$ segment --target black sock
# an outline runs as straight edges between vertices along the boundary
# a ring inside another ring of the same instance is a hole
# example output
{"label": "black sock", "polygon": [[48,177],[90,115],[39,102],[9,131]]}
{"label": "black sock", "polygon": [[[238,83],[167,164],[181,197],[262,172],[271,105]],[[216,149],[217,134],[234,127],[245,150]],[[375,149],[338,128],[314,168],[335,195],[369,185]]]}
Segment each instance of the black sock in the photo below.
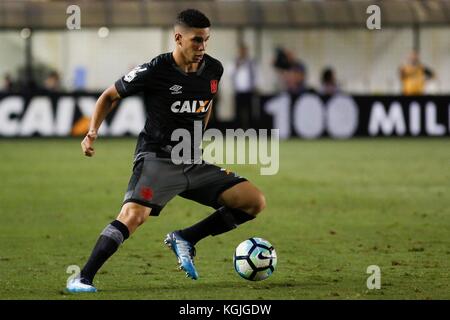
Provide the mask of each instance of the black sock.
{"label": "black sock", "polygon": [[233,209],[225,207],[221,207],[215,212],[206,218],[190,227],[180,230],[179,231],[182,237],[194,245],[202,239],[210,235],[218,235],[229,231],[235,228],[239,225],[254,218],[255,217],[238,209]]}
{"label": "black sock", "polygon": [[92,284],[94,276],[107,259],[115,253],[122,242],[123,243],[129,236],[129,231],[126,225],[117,220],[115,220],[105,228],[98,239],[96,244],[86,264],[81,271],[81,281],[87,284]]}

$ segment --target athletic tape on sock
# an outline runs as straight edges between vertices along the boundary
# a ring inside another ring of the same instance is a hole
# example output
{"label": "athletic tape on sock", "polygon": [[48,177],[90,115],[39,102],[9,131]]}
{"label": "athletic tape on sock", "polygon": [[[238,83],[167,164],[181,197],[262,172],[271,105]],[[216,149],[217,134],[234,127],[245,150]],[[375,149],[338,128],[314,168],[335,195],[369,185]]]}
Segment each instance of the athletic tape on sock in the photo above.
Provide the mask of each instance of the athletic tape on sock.
{"label": "athletic tape on sock", "polygon": [[111,238],[119,245],[123,243],[124,239],[124,237],[121,231],[113,225],[109,224],[109,225],[105,227],[106,228],[102,231],[101,235]]}

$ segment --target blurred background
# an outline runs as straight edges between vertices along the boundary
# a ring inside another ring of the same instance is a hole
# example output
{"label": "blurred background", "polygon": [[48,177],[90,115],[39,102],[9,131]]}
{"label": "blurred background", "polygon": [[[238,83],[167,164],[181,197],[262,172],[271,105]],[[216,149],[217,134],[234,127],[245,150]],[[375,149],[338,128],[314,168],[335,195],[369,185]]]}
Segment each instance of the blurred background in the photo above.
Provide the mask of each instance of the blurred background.
{"label": "blurred background", "polygon": [[[150,60],[157,55],[173,49],[172,25],[177,12],[187,8],[196,8],[209,15],[213,27],[207,52],[221,61],[226,69],[220,85],[220,93],[214,119],[217,123],[238,121],[233,126],[248,127],[274,127],[280,116],[265,108],[266,102],[284,92],[290,96],[289,104],[293,104],[297,97],[305,93],[324,95],[342,94],[376,96],[403,96],[446,95],[450,93],[450,3],[445,0],[395,0],[385,1],[339,0],[257,1],[221,0],[199,1],[155,1],[151,0],[63,1],[53,0],[17,1],[1,0],[0,5],[0,71],[2,92],[23,93],[44,92],[69,94],[74,92],[99,93],[137,65]],[[373,3],[379,7],[379,27],[370,31],[367,25],[373,12],[368,9]],[[0,135],[15,135],[15,133],[0,131]],[[442,113],[442,121],[448,122],[448,118]],[[357,110],[361,103],[356,100]]]}

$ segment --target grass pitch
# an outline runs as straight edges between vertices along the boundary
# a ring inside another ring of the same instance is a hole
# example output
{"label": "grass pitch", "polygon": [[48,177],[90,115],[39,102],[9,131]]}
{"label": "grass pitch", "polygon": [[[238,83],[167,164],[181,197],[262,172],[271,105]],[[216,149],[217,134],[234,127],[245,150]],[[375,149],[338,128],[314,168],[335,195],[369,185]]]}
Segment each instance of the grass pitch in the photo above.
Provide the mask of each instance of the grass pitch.
{"label": "grass pitch", "polygon": [[[96,144],[97,155],[93,158],[82,157],[79,140],[0,140],[0,299],[363,299],[450,299],[450,143],[449,139],[357,139],[346,141],[319,140],[315,141],[294,140],[283,142],[280,147],[280,172],[273,176],[261,176],[256,166],[229,166],[248,178],[266,194],[267,208],[257,219],[221,236],[207,238],[197,245],[196,265],[200,275],[198,282],[188,279],[177,269],[175,257],[161,242],[167,232],[190,225],[212,213],[211,209],[178,197],[169,203],[158,218],[150,218],[103,267],[94,281],[100,292],[96,294],[66,294],[64,290],[69,265],[83,265],[103,227],[116,217],[128,182],[135,139],[108,140],[100,139]],[[237,244],[251,236],[258,236],[270,240],[278,252],[278,266],[273,276],[263,282],[249,282],[238,277],[233,268],[232,255]],[[381,268],[381,290],[367,290],[367,268],[372,264]]]}

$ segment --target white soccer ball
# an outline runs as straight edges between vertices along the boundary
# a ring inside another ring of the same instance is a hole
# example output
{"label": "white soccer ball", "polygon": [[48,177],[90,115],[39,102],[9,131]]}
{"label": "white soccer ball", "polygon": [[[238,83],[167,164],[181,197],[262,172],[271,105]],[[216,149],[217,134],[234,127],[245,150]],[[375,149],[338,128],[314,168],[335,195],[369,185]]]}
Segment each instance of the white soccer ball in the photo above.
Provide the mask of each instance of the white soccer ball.
{"label": "white soccer ball", "polygon": [[237,247],[233,259],[236,272],[244,279],[254,281],[259,281],[268,278],[275,270],[277,263],[277,256],[274,248],[269,241],[261,238],[254,237],[241,242]]}

